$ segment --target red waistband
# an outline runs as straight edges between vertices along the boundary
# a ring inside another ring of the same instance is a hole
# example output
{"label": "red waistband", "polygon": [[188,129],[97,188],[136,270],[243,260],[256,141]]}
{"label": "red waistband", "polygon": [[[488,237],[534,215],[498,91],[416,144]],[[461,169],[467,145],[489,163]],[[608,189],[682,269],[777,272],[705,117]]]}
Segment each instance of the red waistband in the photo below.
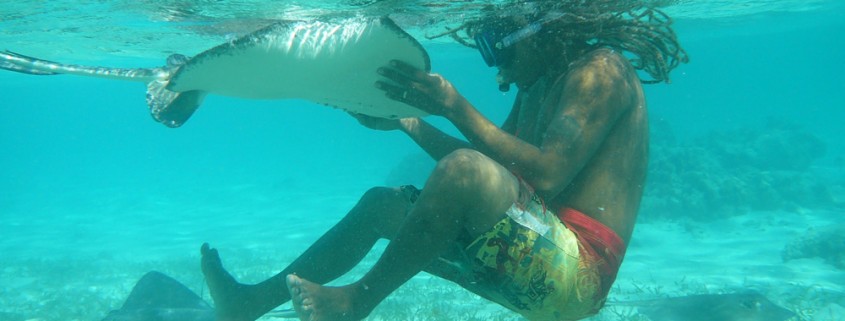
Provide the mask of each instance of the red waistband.
{"label": "red waistband", "polygon": [[569,229],[575,233],[581,244],[582,255],[588,255],[597,262],[599,271],[601,275],[602,287],[603,290],[602,297],[606,297],[607,293],[615,279],[625,253],[626,247],[623,240],[612,230],[598,221],[574,209],[568,208],[563,208],[558,212],[558,217]]}

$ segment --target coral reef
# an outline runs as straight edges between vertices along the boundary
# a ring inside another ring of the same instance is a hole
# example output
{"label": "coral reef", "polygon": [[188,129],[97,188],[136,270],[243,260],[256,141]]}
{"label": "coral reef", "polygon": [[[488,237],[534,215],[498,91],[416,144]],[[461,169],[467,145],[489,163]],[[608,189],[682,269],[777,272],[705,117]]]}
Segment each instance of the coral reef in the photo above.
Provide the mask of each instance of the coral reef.
{"label": "coral reef", "polygon": [[782,257],[785,262],[793,259],[810,258],[819,258],[839,269],[845,270],[845,224],[842,223],[819,228],[811,228],[807,230],[801,235],[788,243],[782,251]]}
{"label": "coral reef", "polygon": [[762,128],[747,128],[713,133],[687,143],[678,143],[667,124],[658,122],[653,127],[651,158],[645,198],[641,212],[643,217],[648,219],[661,218],[671,219],[679,216],[701,220],[710,220],[741,214],[748,210],[786,210],[832,206],[835,202],[831,194],[831,187],[811,168],[811,164],[826,153],[826,146],[819,138],[796,126],[773,121]]}

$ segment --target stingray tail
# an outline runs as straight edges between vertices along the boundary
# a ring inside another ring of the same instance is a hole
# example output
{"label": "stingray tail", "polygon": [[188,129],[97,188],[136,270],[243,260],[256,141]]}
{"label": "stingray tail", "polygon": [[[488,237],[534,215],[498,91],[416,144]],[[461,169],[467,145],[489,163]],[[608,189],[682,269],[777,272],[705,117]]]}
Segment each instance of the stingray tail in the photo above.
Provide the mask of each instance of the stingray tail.
{"label": "stingray tail", "polygon": [[65,64],[27,56],[6,50],[0,51],[0,68],[11,71],[28,74],[41,75],[71,74],[84,76],[122,80],[142,82],[148,82],[156,80],[165,79],[169,76],[169,72],[163,68],[112,68]]}
{"label": "stingray tail", "polygon": [[30,57],[14,53],[10,51],[2,51],[0,54],[0,69],[27,74],[38,75],[56,75],[61,73],[42,70],[31,67],[32,61],[39,60],[36,58]]}
{"label": "stingray tail", "polygon": [[152,116],[156,121],[173,128],[181,126],[195,111],[205,98],[206,92],[196,90],[183,92],[173,92],[165,88],[171,71],[182,65],[187,58],[181,55],[173,55],[169,58],[167,67],[150,69],[142,68],[127,69],[98,67],[64,64],[28,56],[5,50],[0,52],[0,69],[27,74],[42,75],[72,74],[86,76],[143,82],[147,82],[147,94],[146,99]]}
{"label": "stingray tail", "polygon": [[176,92],[166,89],[167,81],[152,81],[147,84],[147,91],[146,100],[153,118],[166,126],[173,128],[179,127],[187,121],[200,105],[204,99],[207,93],[203,91],[195,90],[180,92]]}

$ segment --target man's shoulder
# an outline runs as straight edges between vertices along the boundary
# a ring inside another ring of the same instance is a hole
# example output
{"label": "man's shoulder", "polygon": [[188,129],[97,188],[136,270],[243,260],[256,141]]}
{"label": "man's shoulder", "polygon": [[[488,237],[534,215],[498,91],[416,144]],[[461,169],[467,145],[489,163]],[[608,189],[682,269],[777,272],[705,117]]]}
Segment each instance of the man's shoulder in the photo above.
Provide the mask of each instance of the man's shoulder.
{"label": "man's shoulder", "polygon": [[633,67],[628,60],[619,52],[613,49],[603,47],[588,51],[581,56],[577,61],[573,63],[573,68],[601,68],[599,69],[609,68],[623,70],[633,69]]}
{"label": "man's shoulder", "polygon": [[614,49],[606,47],[599,47],[594,49],[586,51],[584,55],[586,57],[594,58],[593,57],[599,58],[621,59],[625,59],[623,55],[618,51]]}
{"label": "man's shoulder", "polygon": [[615,101],[604,106],[610,108],[631,108],[637,100],[639,84],[639,79],[635,69],[623,54],[615,50],[607,48],[599,48],[583,54],[579,60],[574,62],[566,76],[563,89],[570,97],[580,97],[594,102],[603,101]]}
{"label": "man's shoulder", "polygon": [[618,51],[608,48],[598,48],[586,52],[571,64],[567,74],[569,81],[583,82],[586,81],[596,85],[610,85],[621,82],[639,81],[635,68],[625,56]]}

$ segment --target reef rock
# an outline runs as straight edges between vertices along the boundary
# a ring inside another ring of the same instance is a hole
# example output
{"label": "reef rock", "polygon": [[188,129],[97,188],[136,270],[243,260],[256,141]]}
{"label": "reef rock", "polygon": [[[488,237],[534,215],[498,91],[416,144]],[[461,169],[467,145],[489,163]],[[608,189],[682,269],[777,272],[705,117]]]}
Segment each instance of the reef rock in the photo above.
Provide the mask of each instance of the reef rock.
{"label": "reef rock", "polygon": [[845,223],[818,228],[810,228],[801,235],[787,244],[782,252],[782,257],[784,261],[805,258],[819,258],[839,269],[845,270]]}
{"label": "reef rock", "polygon": [[645,218],[689,218],[706,220],[741,214],[749,210],[789,210],[803,207],[808,208],[829,206],[835,203],[828,184],[809,168],[813,162],[825,154],[825,144],[817,137],[795,126],[773,123],[763,128],[748,128],[714,133],[687,143],[678,143],[672,137],[671,129],[665,124],[654,125],[650,164],[642,213]]}

